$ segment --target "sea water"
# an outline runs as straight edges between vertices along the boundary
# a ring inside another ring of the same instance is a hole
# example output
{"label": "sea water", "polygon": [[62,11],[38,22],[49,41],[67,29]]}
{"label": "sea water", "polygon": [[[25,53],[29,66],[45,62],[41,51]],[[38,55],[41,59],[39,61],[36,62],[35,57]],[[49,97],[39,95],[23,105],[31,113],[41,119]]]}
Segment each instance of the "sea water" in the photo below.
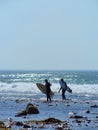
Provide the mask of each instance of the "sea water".
{"label": "sea water", "polygon": [[21,97],[31,97],[36,99],[40,98],[40,94],[42,98],[42,94],[41,91],[37,88],[36,83],[46,83],[43,81],[47,78],[52,85],[51,88],[55,95],[57,94],[60,87],[59,82],[60,79],[62,78],[66,81],[68,86],[72,89],[73,93],[74,94],[79,95],[77,94],[90,95],[88,96],[94,95],[98,96],[98,71],[0,71],[0,99],[14,98]]}

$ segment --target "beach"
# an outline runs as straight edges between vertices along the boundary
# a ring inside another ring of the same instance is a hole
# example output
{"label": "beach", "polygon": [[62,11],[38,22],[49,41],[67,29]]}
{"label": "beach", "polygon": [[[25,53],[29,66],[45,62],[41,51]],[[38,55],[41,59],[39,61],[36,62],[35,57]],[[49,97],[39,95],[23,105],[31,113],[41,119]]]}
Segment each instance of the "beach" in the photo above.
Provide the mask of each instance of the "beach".
{"label": "beach", "polygon": [[[98,128],[98,95],[97,97],[98,91],[98,86],[97,81],[94,77],[94,81],[91,81],[91,77],[89,80],[88,71],[87,73],[81,72],[83,73],[77,72],[77,77],[75,72],[55,72],[57,73],[51,72],[22,72],[18,73],[14,72],[9,72],[4,75],[4,73],[0,75],[1,77],[2,82],[0,84],[0,120],[1,124],[4,123],[4,128],[0,128],[0,130],[31,130],[35,129],[35,130],[39,129],[46,130],[78,130],[93,130],[91,129],[97,130]],[[52,86],[51,88],[54,93],[54,95],[52,99],[52,102],[47,102],[46,99],[46,95],[44,94],[37,88],[36,83],[38,80],[41,84],[43,82],[45,78],[50,79]],[[58,83],[58,80],[60,76],[64,77],[66,80],[73,92],[71,93],[66,92],[66,100],[62,100],[61,93],[62,92],[59,93],[58,91],[60,87]],[[16,114],[26,109],[26,108],[29,103],[32,104],[38,109],[39,113],[37,114],[30,114],[26,113],[25,115],[20,116],[16,116]],[[85,81],[81,78],[80,82],[84,82],[82,83],[77,83],[77,79],[79,78],[81,74],[87,76],[84,79],[87,78],[88,80],[89,81],[85,80]],[[90,75],[93,72],[89,72]],[[93,77],[96,73],[93,73]]]}
{"label": "beach", "polygon": [[[17,98],[17,100],[4,100],[0,101],[1,110],[0,112],[1,118],[0,120],[4,122],[7,127],[9,127],[9,121],[11,118],[11,125],[12,123],[10,130],[21,130],[23,127],[23,125],[21,126],[17,126],[16,127],[15,122],[23,122],[23,124],[27,124],[27,125],[31,127],[31,128],[28,127],[28,129],[38,129],[43,125],[43,123],[30,123],[32,120],[32,122],[35,120],[39,121],[44,120],[50,118],[54,118],[62,121],[62,123],[61,124],[65,124],[66,121],[67,125],[67,130],[69,127],[69,130],[83,130],[87,129],[92,130],[92,129],[97,130],[98,128],[98,102],[95,95],[91,97],[93,98],[89,99],[89,96],[78,95],[74,96],[70,95],[67,100],[62,101],[60,98],[60,94],[56,94],[58,95],[55,95],[51,102],[46,102],[46,99],[44,94],[43,97],[38,100],[28,97],[30,98]],[[20,112],[20,111],[25,109],[28,103],[31,103],[37,107],[39,111],[39,114],[28,114],[23,116],[17,117],[15,117],[16,113]],[[49,123],[51,124],[44,124],[44,125],[42,129],[49,129],[53,130],[57,128],[58,127],[59,129],[63,127],[64,126],[59,123],[53,123],[55,124]]]}

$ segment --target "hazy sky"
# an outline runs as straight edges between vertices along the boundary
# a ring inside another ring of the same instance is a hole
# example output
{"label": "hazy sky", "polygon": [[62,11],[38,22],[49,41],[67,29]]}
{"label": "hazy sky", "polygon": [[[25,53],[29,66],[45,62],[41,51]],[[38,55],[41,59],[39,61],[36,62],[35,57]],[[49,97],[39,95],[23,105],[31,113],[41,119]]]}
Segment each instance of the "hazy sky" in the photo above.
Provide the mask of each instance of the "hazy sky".
{"label": "hazy sky", "polygon": [[98,70],[98,0],[0,0],[0,70]]}

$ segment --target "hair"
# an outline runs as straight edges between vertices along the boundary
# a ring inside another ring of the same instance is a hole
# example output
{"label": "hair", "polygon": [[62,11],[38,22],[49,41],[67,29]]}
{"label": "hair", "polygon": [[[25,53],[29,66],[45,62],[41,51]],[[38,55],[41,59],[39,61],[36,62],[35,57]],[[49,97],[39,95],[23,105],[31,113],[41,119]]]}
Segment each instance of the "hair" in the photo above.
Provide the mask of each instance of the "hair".
{"label": "hair", "polygon": [[46,82],[49,80],[45,79],[45,83]]}
{"label": "hair", "polygon": [[62,77],[61,81],[64,81]]}

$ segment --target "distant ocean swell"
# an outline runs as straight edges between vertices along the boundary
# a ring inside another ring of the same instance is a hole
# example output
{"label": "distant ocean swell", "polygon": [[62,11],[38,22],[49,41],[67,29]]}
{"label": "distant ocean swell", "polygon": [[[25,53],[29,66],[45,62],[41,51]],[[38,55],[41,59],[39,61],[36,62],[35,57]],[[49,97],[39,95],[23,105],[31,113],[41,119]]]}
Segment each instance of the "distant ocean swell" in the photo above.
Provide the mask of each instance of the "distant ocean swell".
{"label": "distant ocean swell", "polygon": [[0,82],[8,83],[21,82],[32,82],[34,83],[39,82],[43,82],[45,78],[49,79],[49,81],[53,82],[51,83],[56,83],[58,82],[60,78],[64,78],[68,83],[75,84],[98,84],[98,71],[1,71],[0,74]]}

